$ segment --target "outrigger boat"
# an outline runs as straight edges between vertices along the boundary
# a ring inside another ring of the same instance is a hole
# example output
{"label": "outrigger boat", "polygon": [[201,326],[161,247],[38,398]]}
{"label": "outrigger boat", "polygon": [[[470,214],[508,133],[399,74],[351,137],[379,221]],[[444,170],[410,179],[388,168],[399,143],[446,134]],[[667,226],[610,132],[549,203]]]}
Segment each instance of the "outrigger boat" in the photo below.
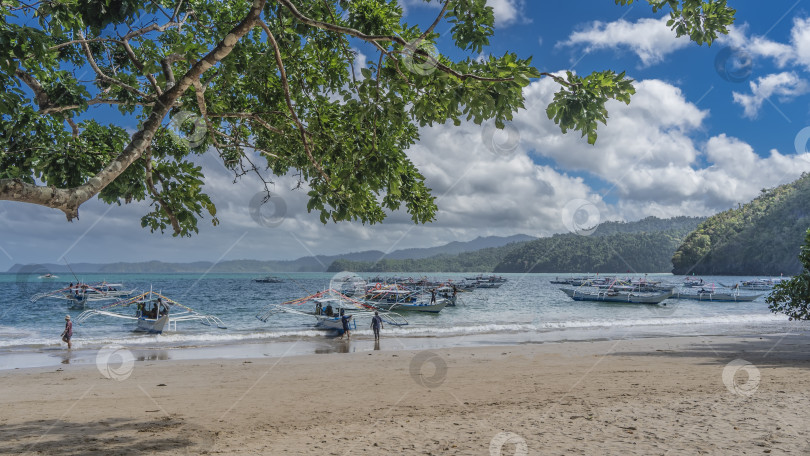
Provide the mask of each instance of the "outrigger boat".
{"label": "outrigger boat", "polygon": [[718,293],[711,291],[701,290],[695,293],[683,293],[677,292],[673,294],[672,299],[683,299],[703,301],[726,302],[751,302],[763,295],[762,294],[752,295],[742,295],[736,292],[732,293]]}
{"label": "outrigger boat", "polygon": [[577,289],[567,288],[560,288],[560,290],[576,301],[594,301],[624,303],[647,304],[656,305],[673,296],[672,291],[655,294],[647,294],[625,293],[610,291],[585,291]]}
{"label": "outrigger boat", "polygon": [[47,273],[39,277],[39,279],[56,279],[59,277],[55,275],[50,273]]}
{"label": "outrigger boat", "polygon": [[434,300],[427,302],[419,299],[420,292],[406,288],[400,285],[391,285],[371,290],[365,296],[365,302],[377,308],[392,311],[412,311],[432,313],[438,313],[445,307],[451,303],[451,300],[446,298]]}
{"label": "outrigger boat", "polygon": [[[207,326],[215,326],[221,329],[226,329],[224,323],[216,316],[202,314],[190,308],[153,291],[149,291],[125,300],[121,300],[107,306],[96,309],[85,310],[74,321],[80,325],[93,316],[104,316],[127,320],[132,330],[138,332],[146,332],[152,334],[160,334],[164,331],[177,331],[177,322],[184,322],[195,321]],[[132,305],[136,306],[135,311],[127,315],[111,310],[127,308]]]}
{"label": "outrigger boat", "polygon": [[[278,304],[271,304],[261,313],[255,316],[261,321],[266,322],[273,317],[283,313],[293,314],[312,317],[316,320],[315,327],[321,329],[343,334],[342,313],[350,317],[349,325],[350,330],[356,329],[356,320],[361,318],[370,320],[376,310],[384,323],[394,326],[403,326],[408,325],[407,320],[397,313],[378,309],[364,302],[345,295],[333,289],[329,289],[316,294]],[[301,308],[307,303],[314,303],[313,310],[305,310]]]}
{"label": "outrigger boat", "polygon": [[87,302],[92,301],[101,301],[114,300],[129,296],[135,293],[137,289],[127,290],[122,289],[124,284],[112,284],[104,282],[93,284],[79,284],[73,285],[53,291],[40,293],[35,295],[30,298],[30,302],[36,302],[41,299],[45,298],[62,299],[70,301],[69,308],[75,310],[82,310],[86,308]]}

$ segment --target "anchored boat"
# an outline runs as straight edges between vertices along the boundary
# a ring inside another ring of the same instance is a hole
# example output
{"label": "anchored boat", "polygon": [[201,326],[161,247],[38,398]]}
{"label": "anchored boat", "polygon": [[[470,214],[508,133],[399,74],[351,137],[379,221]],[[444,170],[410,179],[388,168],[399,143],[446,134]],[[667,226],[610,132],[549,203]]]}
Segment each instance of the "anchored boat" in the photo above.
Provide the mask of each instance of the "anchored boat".
{"label": "anchored boat", "polygon": [[356,323],[358,319],[366,319],[370,322],[376,311],[386,324],[394,326],[403,326],[408,325],[407,319],[397,313],[376,308],[365,302],[347,296],[333,289],[329,289],[319,293],[279,304],[268,305],[263,313],[256,315],[259,320],[265,322],[283,313],[306,316],[315,319],[315,328],[343,334],[343,325],[341,317],[345,314],[349,319],[349,330],[356,329]]}
{"label": "anchored boat", "polygon": [[[85,310],[75,320],[77,324],[81,324],[94,316],[102,316],[126,320],[133,331],[160,334],[164,331],[177,331],[177,322],[187,322],[194,321],[207,326],[214,326],[220,329],[226,329],[224,323],[216,316],[202,314],[169,298],[153,291],[149,291],[129,299],[118,301],[112,304],[96,309]],[[122,313],[123,309],[130,309],[130,313]]]}
{"label": "anchored boat", "polygon": [[673,295],[672,291],[655,294],[646,294],[626,293],[611,291],[585,291],[577,289],[567,288],[559,288],[575,301],[593,301],[642,304],[659,304]]}

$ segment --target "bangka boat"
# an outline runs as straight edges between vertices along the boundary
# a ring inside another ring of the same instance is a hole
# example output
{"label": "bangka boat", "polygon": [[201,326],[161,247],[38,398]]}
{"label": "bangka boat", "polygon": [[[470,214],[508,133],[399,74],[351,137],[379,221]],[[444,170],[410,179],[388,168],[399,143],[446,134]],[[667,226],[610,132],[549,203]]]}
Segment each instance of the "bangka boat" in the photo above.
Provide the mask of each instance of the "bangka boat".
{"label": "bangka boat", "polygon": [[687,293],[675,292],[672,297],[674,299],[682,299],[703,301],[726,302],[748,302],[753,301],[763,295],[762,294],[752,295],[742,295],[738,293],[720,293],[705,290],[694,293]]}
{"label": "bangka boat", "polygon": [[55,275],[50,273],[47,273],[39,277],[39,279],[56,279],[59,277]]}
{"label": "bangka boat", "polygon": [[74,310],[82,310],[86,308],[88,302],[105,301],[114,300],[129,296],[135,293],[136,289],[127,290],[123,289],[123,284],[113,284],[105,282],[91,284],[71,284],[67,287],[47,292],[40,293],[35,295],[30,298],[30,302],[36,302],[41,299],[47,298],[60,299],[66,300],[70,302],[69,309]]}
{"label": "bangka boat", "polygon": [[420,299],[421,292],[407,288],[401,285],[390,285],[369,291],[366,295],[364,301],[368,304],[380,309],[399,312],[400,311],[409,311],[433,313],[438,313],[445,307],[451,303],[450,299],[440,299],[432,300]]}
{"label": "bangka boat", "polygon": [[575,301],[594,301],[624,303],[647,304],[659,304],[674,295],[672,292],[666,292],[655,294],[646,294],[626,293],[611,291],[590,291],[568,288],[559,288]]}
{"label": "bangka boat", "polygon": [[315,319],[315,328],[343,334],[342,313],[350,317],[349,324],[350,331],[356,329],[358,319],[363,319],[369,322],[376,311],[385,323],[394,326],[403,326],[408,325],[407,319],[397,313],[378,309],[364,302],[345,295],[333,289],[329,289],[316,294],[278,304],[272,304],[267,306],[264,312],[255,316],[261,321],[266,322],[272,318],[283,313],[293,314],[311,317]]}
{"label": "bangka boat", "polygon": [[[127,320],[131,329],[137,332],[146,332],[152,334],[160,334],[164,331],[177,331],[177,322],[189,322],[194,321],[207,326],[214,326],[220,329],[226,329],[224,323],[216,316],[202,314],[167,297],[153,291],[149,291],[125,300],[121,300],[107,306],[96,309],[85,310],[74,321],[80,325],[93,316],[103,316]],[[116,312],[134,305],[135,309],[128,314]]]}
{"label": "bangka boat", "polygon": [[722,284],[724,287],[741,290],[760,291],[769,291],[773,289],[775,285],[780,283],[785,279],[779,278],[773,279],[757,279],[740,282],[731,286]]}

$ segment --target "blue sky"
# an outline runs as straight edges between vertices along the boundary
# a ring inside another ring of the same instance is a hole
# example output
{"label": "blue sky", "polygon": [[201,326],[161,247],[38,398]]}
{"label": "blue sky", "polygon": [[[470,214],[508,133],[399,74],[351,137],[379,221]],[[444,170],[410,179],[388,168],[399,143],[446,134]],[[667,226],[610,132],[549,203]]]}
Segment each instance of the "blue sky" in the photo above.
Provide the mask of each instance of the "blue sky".
{"label": "blue sky", "polygon": [[[501,55],[506,51],[533,57],[534,66],[549,72],[570,70],[582,74],[604,69],[625,70],[636,82],[637,93],[629,106],[611,104],[608,126],[600,126],[598,144],[590,146],[576,134],[563,135],[546,117],[544,109],[557,87],[548,78],[536,81],[524,91],[527,109],[520,112],[504,132],[465,123],[458,127],[440,125],[421,130],[422,141],[408,152],[438,198],[439,213],[436,223],[415,227],[405,214],[395,213],[382,225],[369,226],[353,223],[320,225],[316,214],[306,213],[304,191],[291,191],[293,178],[279,177],[275,188],[279,204],[251,211],[251,200],[261,187],[248,179],[234,185],[211,153],[202,158],[208,191],[219,210],[220,227],[201,220],[201,234],[187,240],[140,229],[140,217],[149,209],[137,204],[113,208],[92,200],[82,207],[80,220],[69,224],[60,211],[10,202],[0,201],[0,272],[17,263],[73,262],[166,261],[175,262],[245,258],[284,259],[316,253],[330,254],[371,249],[388,250],[435,245],[487,235],[526,234],[540,236],[580,229],[602,220],[635,220],[646,216],[709,215],[749,201],[763,189],[791,181],[810,168],[807,144],[810,122],[810,7],[799,1],[770,2],[728,1],[738,12],[730,34],[708,47],[677,38],[664,24],[666,14],[653,14],[646,1],[624,8],[609,0],[582,0],[567,2],[488,0],[496,15],[496,34],[485,54]],[[407,0],[408,23],[428,24],[439,10],[418,0]],[[464,57],[443,40],[437,50],[455,58]],[[364,48],[357,48],[359,64],[376,56]],[[726,74],[715,68],[719,61]]]}

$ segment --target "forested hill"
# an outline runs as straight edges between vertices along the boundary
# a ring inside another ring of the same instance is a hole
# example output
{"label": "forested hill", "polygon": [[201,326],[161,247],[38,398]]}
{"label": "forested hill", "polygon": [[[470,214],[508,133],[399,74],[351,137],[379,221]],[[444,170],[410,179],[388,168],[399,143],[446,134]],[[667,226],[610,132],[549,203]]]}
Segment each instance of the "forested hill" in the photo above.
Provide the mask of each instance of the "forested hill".
{"label": "forested hill", "polygon": [[600,225],[591,236],[566,234],[503,246],[454,255],[442,255],[416,260],[384,260],[377,262],[335,261],[328,270],[335,272],[345,270],[359,272],[619,272],[633,271],[644,272],[669,272],[672,268],[671,259],[674,252],[685,236],[696,228],[705,218],[693,217],[677,217],[668,219],[648,218],[634,222],[606,222]]}
{"label": "forested hill", "polygon": [[791,275],[802,271],[798,258],[799,249],[803,242],[805,232],[810,226],[810,175],[805,173],[797,181],[768,190],[763,190],[759,197],[737,209],[729,210],[710,217],[688,236],[673,256],[674,274],[756,275]]}
{"label": "forested hill", "polygon": [[652,216],[637,222],[608,222],[601,224],[591,236],[584,236],[573,234],[558,235],[529,242],[509,253],[495,268],[494,272],[576,272],[580,273],[593,272],[670,272],[672,268],[671,259],[674,252],[688,233],[695,229],[704,218],[692,217],[678,217],[662,220]]}

